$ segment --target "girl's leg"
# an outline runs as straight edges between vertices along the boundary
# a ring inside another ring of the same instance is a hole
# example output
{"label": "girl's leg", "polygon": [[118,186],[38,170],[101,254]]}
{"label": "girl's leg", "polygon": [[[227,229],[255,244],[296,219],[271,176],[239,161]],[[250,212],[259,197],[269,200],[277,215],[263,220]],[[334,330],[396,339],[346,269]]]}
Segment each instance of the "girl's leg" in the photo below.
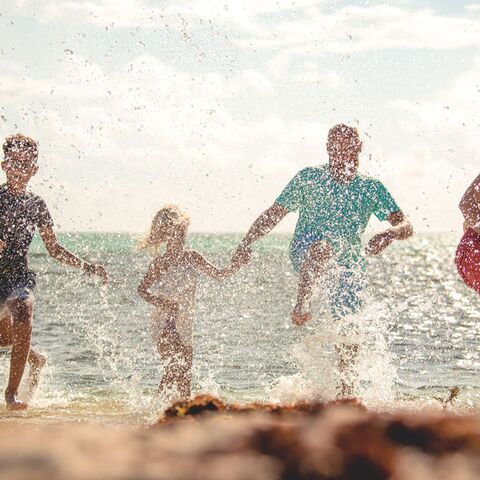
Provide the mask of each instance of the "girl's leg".
{"label": "girl's leg", "polygon": [[163,333],[156,346],[162,358],[166,363],[164,375],[158,389],[158,395],[167,396],[176,388],[178,394],[182,399],[186,399],[190,397],[192,376],[192,363],[193,351],[192,347],[183,345],[177,335],[179,334]]}
{"label": "girl's leg", "polygon": [[183,399],[188,399],[191,395],[192,373],[193,349],[191,346],[183,346],[182,351],[182,357],[179,362],[178,381],[178,389],[179,393]]}
{"label": "girl's leg", "polygon": [[171,344],[165,336],[163,336],[158,340],[157,349],[164,363],[164,374],[157,390],[157,395],[168,397],[176,382],[175,366],[176,361],[175,356],[175,352]]}

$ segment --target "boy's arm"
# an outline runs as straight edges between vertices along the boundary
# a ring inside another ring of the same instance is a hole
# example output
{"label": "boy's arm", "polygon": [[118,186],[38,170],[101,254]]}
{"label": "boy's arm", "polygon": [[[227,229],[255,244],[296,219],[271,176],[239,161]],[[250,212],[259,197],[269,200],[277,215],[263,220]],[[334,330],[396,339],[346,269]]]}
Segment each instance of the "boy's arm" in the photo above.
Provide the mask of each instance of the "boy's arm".
{"label": "boy's arm", "polygon": [[190,253],[192,262],[194,265],[196,267],[205,274],[213,278],[221,280],[230,276],[237,272],[243,264],[247,264],[250,259],[250,255],[249,252],[246,252],[242,259],[232,263],[229,267],[222,269],[218,268],[206,260],[198,251],[193,251]]}
{"label": "boy's arm", "polygon": [[413,227],[401,210],[389,214],[387,219],[392,226],[392,227],[374,236],[368,243],[365,249],[366,255],[377,255],[390,245],[395,240],[403,240],[413,236]]}
{"label": "boy's arm", "polygon": [[81,269],[87,273],[97,275],[102,279],[105,284],[108,283],[109,278],[107,272],[103,266],[87,262],[77,256],[59,244],[55,233],[51,226],[40,228],[40,235],[49,255],[53,258],[64,264]]}
{"label": "boy's arm", "polygon": [[173,315],[175,314],[178,309],[177,303],[173,301],[160,296],[152,294],[149,290],[155,280],[157,280],[166,270],[164,263],[161,261],[154,260],[150,265],[147,272],[139,285],[137,290],[140,297],[149,303],[164,309]]}
{"label": "boy's arm", "polygon": [[459,207],[464,217],[466,224],[480,235],[480,174],[471,184],[463,196],[459,205]]}
{"label": "boy's arm", "polygon": [[250,254],[250,248],[253,243],[268,233],[286,216],[289,211],[285,207],[275,202],[271,207],[264,211],[255,221],[250,228],[248,232],[241,242],[232,259],[232,264],[243,264],[245,260]]}

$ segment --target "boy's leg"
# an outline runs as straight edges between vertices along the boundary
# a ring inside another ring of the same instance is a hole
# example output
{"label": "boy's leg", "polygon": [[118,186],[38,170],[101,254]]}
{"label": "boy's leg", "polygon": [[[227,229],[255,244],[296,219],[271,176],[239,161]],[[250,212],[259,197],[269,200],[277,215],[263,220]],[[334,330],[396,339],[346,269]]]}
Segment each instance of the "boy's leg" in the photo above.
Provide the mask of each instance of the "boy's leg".
{"label": "boy's leg", "polygon": [[42,369],[45,365],[47,360],[45,356],[31,348],[28,357],[28,362],[30,366],[30,370],[28,380],[28,393],[31,397],[38,386],[40,378],[40,374]]}
{"label": "boy's leg", "polygon": [[26,404],[17,400],[16,397],[19,385],[23,376],[30,349],[34,303],[33,295],[30,291],[29,294],[18,298],[12,298],[7,301],[7,306],[11,316],[12,336],[12,347],[10,365],[10,371],[8,383],[5,393],[5,398],[8,408],[13,409],[23,409],[28,408]]}
{"label": "boy's leg", "polygon": [[5,306],[0,306],[0,347],[8,347],[12,345],[13,338],[10,312],[8,310]]}
{"label": "boy's leg", "polygon": [[292,314],[292,320],[294,324],[301,325],[312,318],[309,310],[309,305],[315,284],[320,274],[324,272],[327,263],[332,255],[332,247],[327,241],[319,240],[311,245],[306,252],[300,271],[297,301]]}

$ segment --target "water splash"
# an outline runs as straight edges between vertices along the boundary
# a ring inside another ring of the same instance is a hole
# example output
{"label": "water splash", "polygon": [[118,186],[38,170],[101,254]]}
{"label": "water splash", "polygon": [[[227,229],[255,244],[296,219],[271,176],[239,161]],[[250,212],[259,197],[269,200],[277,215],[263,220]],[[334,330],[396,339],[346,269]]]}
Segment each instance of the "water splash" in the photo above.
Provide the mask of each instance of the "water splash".
{"label": "water splash", "polygon": [[[298,372],[293,375],[283,376],[270,388],[268,394],[271,401],[291,402],[305,399],[327,401],[337,397],[340,390],[340,379],[353,384],[353,396],[359,397],[366,405],[376,407],[387,406],[394,401],[394,385],[397,378],[396,368],[388,346],[387,336],[389,327],[389,315],[385,306],[377,302],[371,303],[358,314],[336,321],[327,317],[323,322],[315,321],[300,341],[292,345],[289,352],[293,362],[298,366]],[[354,364],[344,372],[339,370],[337,345],[359,345],[358,351]]]}

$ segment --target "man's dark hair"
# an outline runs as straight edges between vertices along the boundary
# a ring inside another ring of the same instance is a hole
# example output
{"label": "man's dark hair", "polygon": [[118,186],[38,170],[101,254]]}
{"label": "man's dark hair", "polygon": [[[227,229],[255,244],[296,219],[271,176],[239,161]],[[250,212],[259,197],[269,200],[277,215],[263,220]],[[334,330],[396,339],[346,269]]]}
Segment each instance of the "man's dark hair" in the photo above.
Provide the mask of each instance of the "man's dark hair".
{"label": "man's dark hair", "polygon": [[355,137],[359,139],[360,137],[358,130],[354,127],[349,126],[344,124],[338,124],[331,128],[328,134],[329,140],[335,138],[342,138]]}

